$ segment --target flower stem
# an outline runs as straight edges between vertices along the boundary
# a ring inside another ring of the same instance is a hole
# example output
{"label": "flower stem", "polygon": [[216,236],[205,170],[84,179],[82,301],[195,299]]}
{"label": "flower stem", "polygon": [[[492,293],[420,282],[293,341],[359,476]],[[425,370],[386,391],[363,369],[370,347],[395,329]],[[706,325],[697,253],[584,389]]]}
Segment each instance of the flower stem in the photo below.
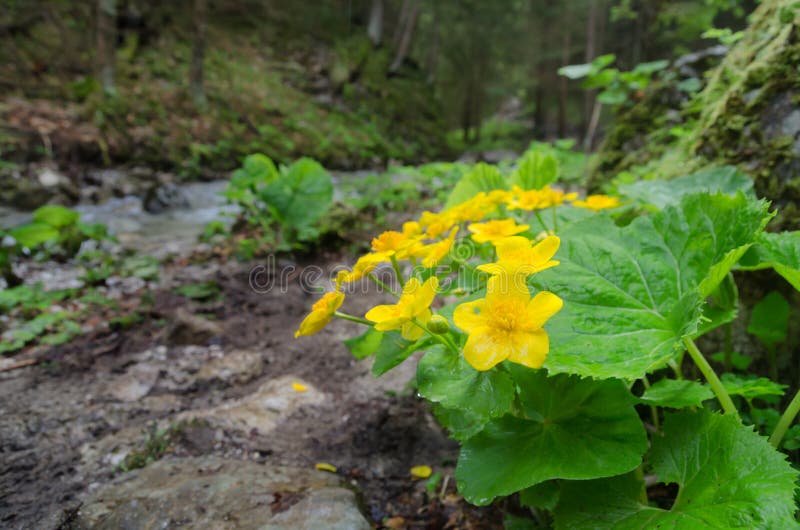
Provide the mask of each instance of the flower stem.
{"label": "flower stem", "polygon": [[390,256],[391,264],[395,272],[398,281],[401,287],[405,284],[399,264],[395,256]]}
{"label": "flower stem", "polygon": [[706,379],[721,405],[726,414],[730,414],[738,419],[739,415],[737,410],[729,395],[715,372],[703,355],[699,350],[693,340],[688,336],[683,336],[683,343],[692,359]]}
{"label": "flower stem", "polygon": [[374,274],[370,273],[366,276],[378,286],[390,293],[397,298],[400,298],[400,295],[397,293],[389,286],[380,280],[374,275]]}
{"label": "flower stem", "polygon": [[541,215],[538,210],[534,210],[534,214],[546,233],[550,234],[550,230],[545,223],[541,216]]}
{"label": "flower stem", "polygon": [[[650,408],[653,425],[656,430],[660,430],[660,424],[657,407],[655,405],[651,405]],[[650,382],[645,375],[642,379],[643,384],[646,389],[650,389]]]}
{"label": "flower stem", "polygon": [[769,442],[776,448],[778,448],[786,432],[800,411],[800,391],[799,389],[780,418],[772,434],[769,439]]}
{"label": "flower stem", "polygon": [[558,230],[558,225],[556,207],[554,204],[551,208],[552,212],[553,224],[554,222],[553,232],[557,232]]}
{"label": "flower stem", "polygon": [[426,325],[422,324],[418,319],[412,317],[411,322],[419,327],[432,337],[439,342],[452,350],[456,353],[460,353],[459,349],[455,345],[455,344],[443,335],[433,333],[428,329]]}
{"label": "flower stem", "polygon": [[334,312],[334,316],[341,319],[350,321],[370,326],[374,326],[374,323],[362,318],[351,315],[337,311]]}

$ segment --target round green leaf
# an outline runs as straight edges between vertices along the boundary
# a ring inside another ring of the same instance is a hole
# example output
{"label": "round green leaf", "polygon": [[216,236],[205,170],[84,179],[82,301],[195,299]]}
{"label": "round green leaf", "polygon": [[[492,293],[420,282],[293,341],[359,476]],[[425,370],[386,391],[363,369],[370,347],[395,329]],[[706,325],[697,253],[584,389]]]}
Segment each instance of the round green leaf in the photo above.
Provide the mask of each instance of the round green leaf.
{"label": "round green leaf", "polygon": [[697,407],[702,406],[702,402],[714,397],[712,390],[707,386],[698,382],[687,380],[661,379],[644,392],[639,401],[645,404],[657,406],[674,408]]}
{"label": "round green leaf", "polygon": [[679,484],[679,493],[670,511],[641,504],[642,484],[633,474],[607,479],[562,484],[560,501],[555,511],[557,528],[640,530],[656,528],[724,529],[739,528],[767,528],[784,529],[795,528],[793,491],[797,473],[780,453],[750,427],[743,426],[732,416],[703,411],[696,413],[683,412],[667,416],[664,426],[664,436],[654,438],[651,458],[655,472],[661,482]]}
{"label": "round green leaf", "polygon": [[636,218],[630,225],[619,228],[607,216],[597,215],[571,225],[561,233],[562,246],[557,255],[562,265],[536,274],[531,281],[537,289],[553,291],[564,300],[564,308],[548,322],[546,328],[551,340],[551,349],[545,365],[551,372],[573,373],[590,377],[635,379],[662,367],[681,350],[680,338],[698,332],[703,300],[722,280],[769,220],[766,203],[740,195],[735,196],[698,194],[685,197],[677,207],[669,207],[653,216]]}
{"label": "round green leaf", "polygon": [[39,208],[33,212],[33,218],[35,222],[47,224],[55,228],[61,228],[75,224],[80,217],[79,213],[71,209],[56,205],[47,205]]}
{"label": "round green leaf", "polygon": [[548,377],[544,371],[512,366],[512,374],[519,390],[519,401],[526,417],[506,416],[489,422],[483,431],[464,442],[455,472],[459,490],[469,502],[480,505],[488,504],[496,497],[513,493],[550,479],[588,479],[625,473],[640,465],[642,455],[647,449],[646,434],[634,406],[634,399],[619,380],[594,380],[562,375]]}
{"label": "round green leaf", "polygon": [[498,368],[483,372],[474,369],[460,356],[440,345],[433,348],[421,359],[417,371],[417,385],[420,395],[431,401],[440,403],[444,406],[451,409],[467,410],[475,416],[488,418],[502,415],[510,411],[514,395],[514,384],[509,375]]}

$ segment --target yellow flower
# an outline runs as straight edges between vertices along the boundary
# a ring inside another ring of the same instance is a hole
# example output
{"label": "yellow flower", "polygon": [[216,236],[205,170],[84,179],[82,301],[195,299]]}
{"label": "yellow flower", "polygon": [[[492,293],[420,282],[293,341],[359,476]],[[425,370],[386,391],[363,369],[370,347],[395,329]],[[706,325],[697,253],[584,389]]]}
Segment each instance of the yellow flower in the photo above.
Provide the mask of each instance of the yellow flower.
{"label": "yellow flower", "polygon": [[510,210],[515,210],[519,209],[528,211],[543,208],[543,198],[542,193],[538,190],[524,190],[518,186],[516,184],[507,198],[507,205]]}
{"label": "yellow flower", "polygon": [[456,223],[471,221],[481,221],[491,211],[496,207],[493,201],[485,192],[481,192],[472,198],[445,211],[454,217]]}
{"label": "yellow flower", "polygon": [[425,231],[426,236],[430,238],[438,238],[450,229],[455,223],[454,216],[443,213],[434,213],[426,211],[421,214],[419,222],[420,225]]}
{"label": "yellow flower", "polygon": [[589,209],[595,211],[603,209],[615,208],[621,205],[618,198],[605,195],[590,195],[584,200],[578,200],[571,203],[577,207]]}
{"label": "yellow flower", "polygon": [[372,240],[372,249],[377,252],[384,254],[387,258],[393,256],[399,259],[403,259],[408,258],[411,253],[415,252],[417,248],[423,246],[417,237],[412,237],[404,233],[393,231],[387,231]]}
{"label": "yellow flower", "polygon": [[402,224],[402,233],[408,237],[417,237],[422,235],[422,228],[419,222],[415,221],[409,221]]}
{"label": "yellow flower", "polygon": [[401,296],[397,304],[376,306],[366,313],[365,318],[375,323],[375,329],[379,331],[387,331],[401,329],[403,337],[408,340],[418,340],[425,331],[411,320],[423,325],[429,321],[432,315],[430,308],[438,287],[438,281],[437,277],[432,277],[421,285],[417,278],[411,278],[405,285]]}
{"label": "yellow flower", "polygon": [[553,189],[546,185],[542,190],[542,202],[540,208],[547,208],[562,205],[567,200],[572,200],[577,197],[577,193],[566,193],[560,190]]}
{"label": "yellow flower", "polygon": [[454,311],[454,323],[469,335],[463,351],[465,358],[476,370],[485,371],[505,360],[524,365],[531,368],[541,368],[549,351],[549,337],[542,327],[546,321],[562,308],[564,302],[552,292],[541,292],[531,299],[524,275],[502,275],[491,277],[487,285],[487,294],[485,298],[459,305]]}
{"label": "yellow flower", "polygon": [[528,229],[530,225],[517,225],[514,219],[505,219],[501,220],[493,220],[478,224],[474,223],[469,226],[469,231],[473,232],[472,238],[475,242],[480,243],[490,242],[495,243],[501,239],[521,233]]}
{"label": "yellow flower", "polygon": [[370,273],[381,263],[388,259],[388,255],[383,252],[375,252],[363,256],[359,258],[353,267],[352,271],[348,271],[342,270],[337,273],[336,280],[336,289],[339,290],[342,284],[355,282],[360,280]]}
{"label": "yellow flower", "polygon": [[295,337],[312,335],[322,330],[331,320],[335,312],[343,303],[345,295],[339,292],[329,292],[313,305],[311,311],[301,323],[294,336]]}
{"label": "yellow flower", "polygon": [[522,236],[513,236],[498,241],[495,245],[498,258],[498,262],[480,265],[477,269],[494,275],[499,274],[520,274],[529,275],[559,265],[558,261],[551,260],[560,246],[560,239],[556,236],[549,236],[536,244],[532,241]]}
{"label": "yellow flower", "polygon": [[434,267],[446,257],[452,248],[457,233],[459,229],[458,227],[454,227],[447,238],[439,242],[427,245],[423,248],[424,257],[421,262],[424,267]]}

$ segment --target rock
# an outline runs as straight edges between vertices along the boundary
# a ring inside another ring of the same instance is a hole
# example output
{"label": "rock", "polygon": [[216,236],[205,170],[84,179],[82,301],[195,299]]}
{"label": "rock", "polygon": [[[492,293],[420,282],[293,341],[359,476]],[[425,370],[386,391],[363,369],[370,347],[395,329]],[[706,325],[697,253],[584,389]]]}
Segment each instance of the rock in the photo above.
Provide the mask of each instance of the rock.
{"label": "rock", "polygon": [[355,493],[341,486],[337,476],[311,469],[260,465],[255,463],[208,456],[200,458],[172,459],[158,461],[140,470],[124,474],[85,499],[78,515],[77,528],[145,530],[167,528],[179,526],[201,530],[252,529],[275,530],[369,530],[371,526],[357,508]]}
{"label": "rock", "polygon": [[[263,434],[270,432],[286,418],[302,406],[322,404],[325,400],[325,395],[307,383],[293,376],[284,376],[265,383],[252,394],[241,399],[232,401],[207,410],[188,411],[179,415],[177,421],[196,419],[207,420],[214,425],[249,432],[254,429]],[[292,387],[296,381],[306,387],[306,391],[298,392]]]}
{"label": "rock", "polygon": [[203,382],[218,380],[234,384],[244,384],[261,375],[263,367],[263,363],[261,355],[256,352],[245,350],[234,350],[221,357],[213,359],[201,367],[197,375],[197,380]]}
{"label": "rock", "polygon": [[205,344],[212,338],[221,336],[223,332],[221,325],[192,313],[185,308],[181,307],[176,311],[168,333],[168,340],[173,344],[179,344],[183,345],[192,344]]}
{"label": "rock", "polygon": [[54,188],[70,181],[67,178],[54,170],[54,169],[45,167],[37,176],[37,179],[40,184],[46,188]]}
{"label": "rock", "polygon": [[157,382],[159,375],[159,370],[157,366],[153,364],[136,364],[130,368],[122,375],[110,381],[108,387],[108,393],[114,398],[121,401],[130,402],[138,401],[147,395]]}
{"label": "rock", "polygon": [[191,207],[189,201],[182,189],[173,183],[168,182],[166,183],[158,183],[153,185],[146,191],[143,203],[146,211],[150,213],[161,213],[168,210]]}

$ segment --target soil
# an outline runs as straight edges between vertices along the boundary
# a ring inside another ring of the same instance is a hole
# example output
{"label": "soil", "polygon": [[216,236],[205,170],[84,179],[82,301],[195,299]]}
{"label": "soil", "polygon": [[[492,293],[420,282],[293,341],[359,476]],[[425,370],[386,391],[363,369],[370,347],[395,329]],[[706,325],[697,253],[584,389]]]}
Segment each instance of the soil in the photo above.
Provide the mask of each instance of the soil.
{"label": "soil", "polygon": [[[378,380],[370,372],[372,360],[355,360],[341,342],[361,332],[358,324],[336,320],[318,335],[294,340],[293,333],[317,296],[302,285],[317,265],[328,271],[346,261],[340,255],[316,256],[304,263],[280,263],[294,268],[283,287],[260,293],[251,289],[249,279],[252,265],[232,262],[192,264],[190,259],[166,266],[146,321],[128,330],[92,332],[65,345],[36,353],[39,364],[0,373],[0,526],[7,528],[67,528],[87,495],[127,472],[130,455],[148,455],[150,459],[211,456],[249,460],[263,464],[311,468],[320,461],[336,465],[338,474],[357,490],[365,516],[375,527],[408,528],[502,528],[502,513],[497,507],[473,508],[456,494],[453,474],[458,448],[434,421],[427,404],[416,396],[410,385],[416,365],[412,359]],[[279,395],[295,403],[278,413],[258,418],[258,428],[233,421],[226,411],[264,392],[285,392],[291,380],[308,385],[307,396]],[[176,313],[187,311],[206,318],[218,332],[179,340],[175,330]],[[204,302],[190,301],[174,292],[173,286],[212,280],[220,287],[221,296]],[[359,315],[374,304],[387,302],[387,295],[368,288],[365,293],[349,296],[343,310]],[[445,477],[432,493],[426,490],[425,480],[411,480],[409,468],[425,463]],[[148,454],[148,432],[155,428],[167,433],[162,451]]]}

